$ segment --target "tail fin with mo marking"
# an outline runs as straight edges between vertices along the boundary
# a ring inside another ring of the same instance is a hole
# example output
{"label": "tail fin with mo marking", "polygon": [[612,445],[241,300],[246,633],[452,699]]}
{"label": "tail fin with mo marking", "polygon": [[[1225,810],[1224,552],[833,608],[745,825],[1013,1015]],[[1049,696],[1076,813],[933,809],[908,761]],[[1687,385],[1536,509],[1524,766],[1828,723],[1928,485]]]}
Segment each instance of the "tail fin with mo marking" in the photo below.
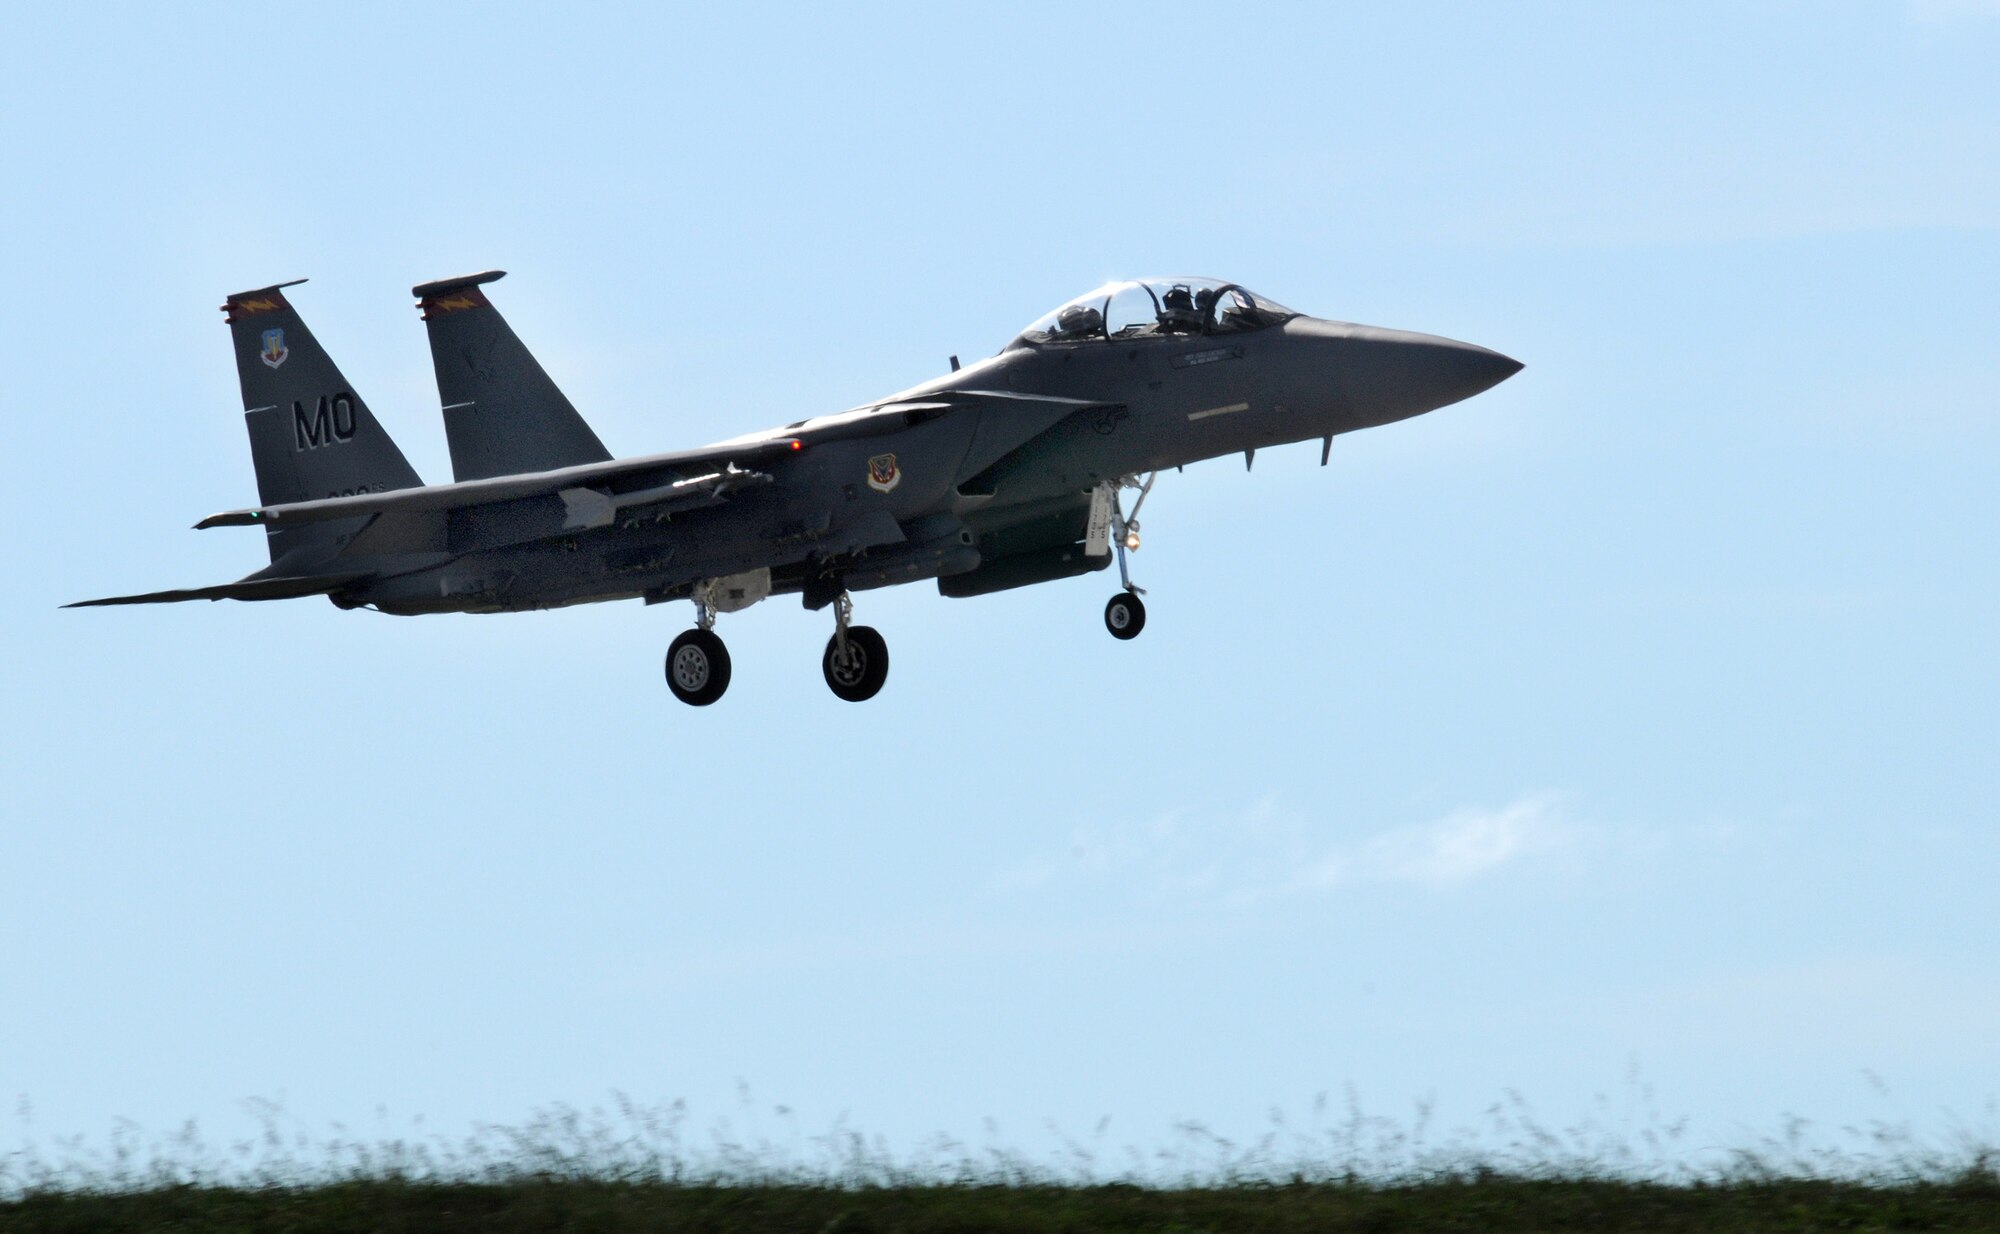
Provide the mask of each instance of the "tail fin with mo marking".
{"label": "tail fin with mo marking", "polygon": [[[302,279],[228,296],[222,308],[231,329],[261,505],[266,506],[368,492],[383,492],[422,485],[419,476],[281,292]],[[272,561],[291,556],[302,562],[331,557],[365,524],[365,519],[267,530]]]}

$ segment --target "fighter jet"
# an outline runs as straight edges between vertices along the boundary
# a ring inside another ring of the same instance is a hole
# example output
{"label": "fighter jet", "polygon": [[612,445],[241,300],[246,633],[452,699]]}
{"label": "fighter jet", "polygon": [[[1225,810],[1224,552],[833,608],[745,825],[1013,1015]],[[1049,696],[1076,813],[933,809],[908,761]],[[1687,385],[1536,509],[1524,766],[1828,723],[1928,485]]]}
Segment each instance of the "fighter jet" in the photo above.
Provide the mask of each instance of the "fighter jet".
{"label": "fighter jet", "polygon": [[69,607],[220,599],[261,600],[325,596],[336,606],[399,614],[511,612],[609,600],[692,601],[695,622],[669,645],[664,676],[676,699],[702,707],[723,697],[732,669],[716,620],[774,595],[799,594],[806,610],[832,609],[834,629],[821,658],[826,683],[841,700],[864,701],[882,689],[890,662],[884,637],[853,619],[852,592],[930,579],[945,597],[971,597],[1118,567],[1120,584],[1102,613],[1112,637],[1137,637],[1147,614],[1126,555],[1140,547],[1139,514],[1160,473],[1193,463],[1317,438],[1324,466],[1334,436],[1412,417],[1479,394],[1523,367],[1501,353],[1442,337],[1312,318],[1231,282],[1189,277],[1112,281],[1036,319],[995,355],[867,405],[683,451],[615,460],[482,291],[505,273],[490,271],[413,287],[429,337],[455,481],[426,486],[282,292],[303,279],[230,295],[222,308],[232,332],[260,504],[209,516],[195,526],[264,528],[271,564],[231,584],[86,601]]}

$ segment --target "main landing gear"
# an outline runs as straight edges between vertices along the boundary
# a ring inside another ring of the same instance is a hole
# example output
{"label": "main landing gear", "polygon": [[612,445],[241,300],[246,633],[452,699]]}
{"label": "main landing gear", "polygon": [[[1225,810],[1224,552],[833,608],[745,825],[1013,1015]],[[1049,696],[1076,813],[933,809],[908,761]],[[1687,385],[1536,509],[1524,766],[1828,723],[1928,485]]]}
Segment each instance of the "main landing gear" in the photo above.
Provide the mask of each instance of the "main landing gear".
{"label": "main landing gear", "polygon": [[844,591],[833,602],[837,629],[829,640],[822,657],[823,676],[835,696],[850,702],[864,701],[876,695],[885,683],[889,667],[887,643],[873,627],[851,626],[852,600]]}
{"label": "main landing gear", "polygon": [[[677,699],[692,706],[706,706],[720,699],[731,681],[731,661],[724,642],[712,631],[718,613],[711,594],[696,590],[697,627],[677,635],[666,654],[665,673],[668,686]],[[851,625],[852,599],[843,591],[833,600],[836,628],[821,659],[825,682],[836,696],[850,702],[866,701],[879,693],[886,681],[890,662],[885,638],[872,627]]]}
{"label": "main landing gear", "polygon": [[670,690],[682,702],[695,706],[706,706],[718,700],[727,689],[731,676],[731,661],[725,644],[713,631],[717,611],[712,603],[697,600],[697,628],[682,632],[671,644],[666,656],[665,673]]}
{"label": "main landing gear", "polygon": [[[1115,550],[1123,590],[1110,598],[1105,607],[1104,620],[1108,630],[1116,639],[1129,640],[1137,637],[1145,626],[1146,610],[1141,597],[1146,591],[1131,581],[1126,553],[1139,551],[1140,545],[1138,514],[1158,477],[1156,472],[1147,475],[1142,482],[1137,476],[1126,476],[1109,485],[1111,513],[1109,531]],[[1138,495],[1130,516],[1124,515],[1119,494],[1123,488],[1137,488]]]}

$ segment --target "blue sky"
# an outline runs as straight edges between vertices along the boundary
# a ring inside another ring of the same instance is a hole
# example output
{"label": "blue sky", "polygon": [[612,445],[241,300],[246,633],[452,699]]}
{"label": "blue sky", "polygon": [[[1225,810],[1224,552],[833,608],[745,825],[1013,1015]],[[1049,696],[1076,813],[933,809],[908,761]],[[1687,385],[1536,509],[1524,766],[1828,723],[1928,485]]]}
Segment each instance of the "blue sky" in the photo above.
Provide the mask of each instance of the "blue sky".
{"label": "blue sky", "polygon": [[[1876,1118],[1998,1134],[2000,687],[1996,393],[2000,385],[2000,6],[1884,3],[1545,5],[745,10],[504,6],[13,10],[0,41],[0,337],[10,569],[0,576],[12,677],[0,718],[0,1094],[27,1098],[35,1134],[241,1121],[244,1098],[276,1099],[306,1124],[418,1116],[444,1130],[621,1092],[717,1113],[787,1104],[809,1130],[840,1118],[901,1143],[985,1126],[1026,1150],[1110,1116],[1113,1142],[1151,1144],[1182,1118],[1242,1136],[1349,1085],[1373,1111],[1467,1124],[1510,1089],[1558,1123],[1641,1077],[1700,1149],[1808,1117],[1827,1134]],[[1231,277],[1309,313],[1467,338],[1523,359],[1526,371],[1471,403],[1341,440],[1323,471],[1314,444],[1164,476],[1146,515],[1147,634],[1121,645],[1101,629],[1102,576],[962,603],[918,585],[860,599],[896,656],[884,695],[862,708],[833,700],[815,668],[828,623],[783,599],[722,621],[737,667],[729,698],[704,712],[671,701],[658,666],[685,606],[401,620],[300,602],[57,612],[68,599],[229,580],[263,563],[253,534],[187,526],[255,495],[219,303],[226,292],[308,274],[293,299],[427,479],[450,472],[412,283],[497,265],[496,301],[615,453],[667,450],[855,405],[995,349],[1037,314],[1106,278],[1177,271]]]}

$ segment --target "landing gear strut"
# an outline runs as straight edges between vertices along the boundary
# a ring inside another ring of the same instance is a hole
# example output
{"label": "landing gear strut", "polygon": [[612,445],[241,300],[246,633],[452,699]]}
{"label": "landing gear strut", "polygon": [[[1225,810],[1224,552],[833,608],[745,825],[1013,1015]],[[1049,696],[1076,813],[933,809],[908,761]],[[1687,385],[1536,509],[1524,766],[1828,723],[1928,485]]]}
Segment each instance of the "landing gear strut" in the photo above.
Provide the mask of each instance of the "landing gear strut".
{"label": "landing gear strut", "polygon": [[850,702],[864,701],[876,695],[885,683],[889,667],[887,643],[876,630],[867,626],[851,626],[852,600],[844,591],[833,602],[837,629],[825,648],[822,663],[823,673],[828,686],[837,697]]}
{"label": "landing gear strut", "polygon": [[665,674],[669,688],[680,701],[695,706],[706,706],[718,700],[727,689],[731,676],[731,661],[724,642],[713,632],[717,611],[712,596],[704,596],[698,591],[695,599],[697,610],[697,628],[685,631],[674,639],[666,655]]}
{"label": "landing gear strut", "polygon": [[[1129,574],[1127,553],[1139,551],[1140,542],[1138,514],[1149,494],[1158,475],[1154,472],[1147,475],[1142,482],[1136,475],[1124,476],[1110,486],[1111,516],[1110,529],[1123,589],[1108,601],[1104,611],[1105,624],[1111,635],[1121,640],[1132,640],[1144,629],[1146,612],[1142,599],[1145,589],[1133,583]],[[1123,488],[1134,488],[1139,491],[1130,516],[1124,514],[1119,494]]]}

